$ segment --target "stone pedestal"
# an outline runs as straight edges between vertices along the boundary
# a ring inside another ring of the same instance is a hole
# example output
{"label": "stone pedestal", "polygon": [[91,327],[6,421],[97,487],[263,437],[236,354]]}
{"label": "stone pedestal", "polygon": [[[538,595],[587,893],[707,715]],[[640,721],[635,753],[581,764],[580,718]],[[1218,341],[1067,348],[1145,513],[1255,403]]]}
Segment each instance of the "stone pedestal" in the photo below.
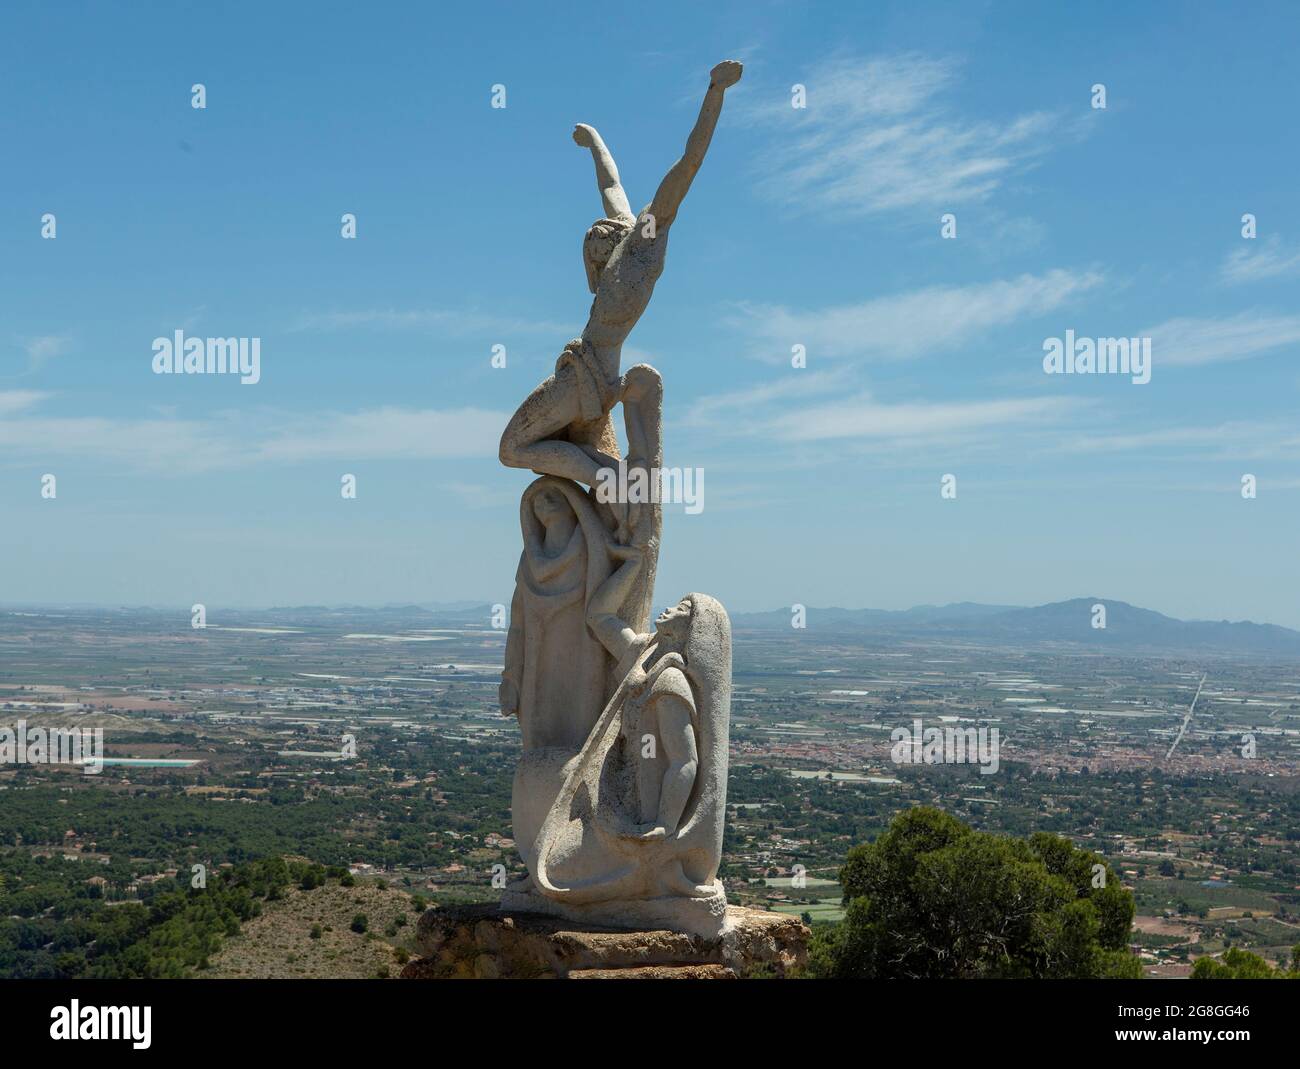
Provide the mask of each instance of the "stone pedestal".
{"label": "stone pedestal", "polygon": [[609,928],[638,931],[666,930],[684,932],[708,940],[721,939],[737,918],[729,911],[722,883],[715,880],[709,888],[710,895],[696,897],[668,896],[646,899],[574,905],[553,901],[540,895],[505,889],[501,901],[501,911],[507,915],[534,914],[553,916],[562,920],[571,928],[602,930]]}
{"label": "stone pedestal", "polygon": [[556,917],[508,910],[488,904],[428,909],[417,924],[417,946],[422,956],[409,962],[400,975],[404,978],[424,979],[525,978],[616,979],[784,977],[806,964],[809,929],[795,916],[728,906],[726,931],[720,937],[709,938],[668,930],[631,930],[573,923]]}

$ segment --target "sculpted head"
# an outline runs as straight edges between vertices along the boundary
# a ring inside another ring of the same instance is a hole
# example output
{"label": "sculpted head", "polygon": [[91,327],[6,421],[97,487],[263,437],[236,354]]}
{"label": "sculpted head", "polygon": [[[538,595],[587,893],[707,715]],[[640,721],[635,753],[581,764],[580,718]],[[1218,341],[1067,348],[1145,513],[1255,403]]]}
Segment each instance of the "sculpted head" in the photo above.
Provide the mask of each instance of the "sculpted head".
{"label": "sculpted head", "polygon": [[534,496],[533,503],[534,514],[544,527],[549,527],[554,523],[564,518],[569,511],[569,506],[562,494],[555,490],[547,488]]}
{"label": "sculpted head", "polygon": [[583,245],[583,257],[589,288],[592,293],[596,293],[600,275],[617,245],[631,229],[630,224],[617,220],[607,218],[596,221],[587,231]]}
{"label": "sculpted head", "polygon": [[681,599],[676,605],[666,609],[655,619],[656,635],[675,646],[683,645],[688,637],[694,613],[694,604],[689,596]]}

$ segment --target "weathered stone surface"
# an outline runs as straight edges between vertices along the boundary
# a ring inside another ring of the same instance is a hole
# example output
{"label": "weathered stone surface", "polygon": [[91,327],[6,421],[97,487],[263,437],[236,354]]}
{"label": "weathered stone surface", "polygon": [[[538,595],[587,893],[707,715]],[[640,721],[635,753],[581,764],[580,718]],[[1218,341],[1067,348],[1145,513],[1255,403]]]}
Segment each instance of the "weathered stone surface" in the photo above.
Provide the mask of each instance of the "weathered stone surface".
{"label": "weathered stone surface", "polygon": [[[682,159],[666,173],[646,211],[634,216],[609,149],[594,128],[579,124],[573,140],[591,152],[605,216],[590,227],[583,245],[588,286],[595,295],[583,335],[566,343],[553,373],[524,399],[501,435],[501,463],[540,476],[523,494],[519,511],[522,541],[499,695],[502,712],[519,720],[522,749],[512,788],[512,828],[527,875],[509,888],[502,905],[509,911],[550,915],[573,927],[617,925],[625,929],[671,929],[705,939],[723,939],[728,929],[725,890],[717,878],[724,835],[732,666],[730,621],[721,603],[704,593],[690,593],[650,622],[662,530],[663,382],[655,368],[641,364],[622,371],[622,346],[647,307],[665,263],[669,232],[708,149],[728,90],[742,78],[742,64],[728,60],[715,66]],[[486,952],[459,929],[445,937],[457,969],[478,975],[514,965],[515,933]],[[621,455],[611,413],[621,405],[628,449]],[[535,966],[551,968],[545,956],[532,956]]]}
{"label": "weathered stone surface", "polygon": [[504,912],[494,905],[431,908],[418,921],[416,943],[422,956],[408,963],[401,976],[408,979],[495,978],[720,978],[789,975],[806,964],[809,930],[796,917],[733,906],[727,909],[727,931],[720,937],[709,939],[669,930],[637,931],[575,925],[550,915]]}
{"label": "weathered stone surface", "polygon": [[651,966],[620,969],[595,969],[570,971],[568,979],[737,979],[735,971],[723,965],[695,965],[691,966]]}
{"label": "weathered stone surface", "polygon": [[585,928],[651,931],[663,929],[709,938],[719,937],[727,926],[728,908],[722,882],[715,879],[708,887],[695,889],[703,893],[690,896],[682,894],[641,898],[629,897],[623,900],[573,904],[554,900],[535,893],[518,893],[508,889],[502,894],[501,907],[505,913],[548,914],[570,925]]}

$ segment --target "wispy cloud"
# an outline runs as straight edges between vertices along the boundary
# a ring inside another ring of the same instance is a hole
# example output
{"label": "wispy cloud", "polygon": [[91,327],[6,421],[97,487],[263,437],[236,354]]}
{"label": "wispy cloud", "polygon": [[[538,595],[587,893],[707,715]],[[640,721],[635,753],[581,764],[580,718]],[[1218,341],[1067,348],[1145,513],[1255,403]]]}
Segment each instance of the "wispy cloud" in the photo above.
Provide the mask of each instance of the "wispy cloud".
{"label": "wispy cloud", "polygon": [[878,402],[868,392],[856,396],[785,412],[771,421],[771,431],[787,441],[821,441],[833,439],[876,439],[896,442],[950,440],[973,431],[1005,430],[1011,427],[1055,420],[1076,405],[1071,398],[1045,397],[944,402],[920,402],[889,404]]}
{"label": "wispy cloud", "polygon": [[[391,406],[348,412],[230,414],[203,420],[46,416],[29,411],[49,396],[29,391],[0,391],[0,454],[9,457],[29,455],[100,462],[133,470],[181,475],[269,464],[291,464],[314,461],[429,460],[495,456],[500,431],[509,413],[471,407],[439,410]],[[240,441],[240,448],[231,448],[231,441]]]}
{"label": "wispy cloud", "polygon": [[68,345],[68,339],[62,336],[52,335],[46,335],[29,339],[25,346],[30,369],[35,370],[40,368],[43,364],[67,351]]}
{"label": "wispy cloud", "polygon": [[27,374],[39,371],[46,363],[69,350],[69,338],[59,335],[44,335],[22,339],[20,344],[27,358]]}
{"label": "wispy cloud", "polygon": [[[1105,434],[1084,435],[1073,438],[1068,444],[1070,453],[1089,452],[1099,453],[1118,452],[1133,456],[1171,455],[1180,459],[1267,460],[1293,459],[1300,456],[1300,434],[1293,423],[1273,420],[1230,420],[1192,426],[1159,428],[1128,433],[1109,432]],[[1282,485],[1270,478],[1270,486]]]}
{"label": "wispy cloud", "polygon": [[750,113],[751,121],[778,126],[780,133],[761,162],[760,194],[796,207],[845,217],[921,207],[948,208],[983,200],[1076,129],[1048,112],[1033,111],[996,119],[975,119],[955,114],[943,98],[958,82],[959,63],[912,53],[867,59],[844,55],[828,59],[801,79],[807,90],[807,107],[796,110],[787,99]]}
{"label": "wispy cloud", "polygon": [[822,396],[849,382],[846,367],[827,371],[803,372],[790,377],[757,384],[743,389],[698,398],[690,405],[684,423],[691,426],[717,428],[773,402],[787,403],[792,399]]}
{"label": "wispy cloud", "polygon": [[509,413],[469,407],[449,410],[413,409],[389,406],[350,413],[323,413],[308,417],[297,417],[284,429],[261,441],[257,448],[260,459],[285,462],[331,459],[433,459],[495,456],[502,427],[509,420]]}
{"label": "wispy cloud", "polygon": [[1199,365],[1250,358],[1300,341],[1300,316],[1243,312],[1234,316],[1217,318],[1176,318],[1141,331],[1142,335],[1152,337],[1153,361],[1160,366]]}
{"label": "wispy cloud", "polygon": [[1227,256],[1221,268],[1221,277],[1227,284],[1242,284],[1300,272],[1300,249],[1289,253],[1275,234],[1263,242],[1251,242],[1236,249]]}
{"label": "wispy cloud", "polygon": [[7,416],[31,408],[50,395],[44,392],[27,390],[12,390],[8,391],[0,391],[0,416]]}
{"label": "wispy cloud", "polygon": [[776,361],[789,359],[790,346],[799,343],[807,347],[809,357],[855,357],[908,358],[967,341],[978,332],[1056,310],[1068,300],[1098,286],[1104,279],[1100,272],[1056,269],[1041,275],[1025,274],[1013,279],[953,287],[936,286],[877,298],[856,304],[794,310],[779,305],[743,304],[740,315],[729,318],[727,326],[747,332],[756,343],[756,350]]}
{"label": "wispy cloud", "polygon": [[322,312],[305,312],[289,325],[288,333],[309,331],[330,332],[370,328],[392,330],[433,331],[456,337],[486,334],[500,336],[546,333],[567,338],[574,331],[574,325],[542,320],[532,320],[470,309],[413,309],[403,310],[388,308]]}
{"label": "wispy cloud", "polygon": [[869,389],[851,389],[846,375],[834,371],[823,373],[803,373],[748,388],[702,398],[695,404],[696,422],[706,422],[721,434],[731,433],[766,437],[781,443],[811,443],[848,440],[895,445],[937,444],[984,439],[993,444],[1011,430],[1053,425],[1087,404],[1074,398],[1046,397],[888,402],[877,399]]}

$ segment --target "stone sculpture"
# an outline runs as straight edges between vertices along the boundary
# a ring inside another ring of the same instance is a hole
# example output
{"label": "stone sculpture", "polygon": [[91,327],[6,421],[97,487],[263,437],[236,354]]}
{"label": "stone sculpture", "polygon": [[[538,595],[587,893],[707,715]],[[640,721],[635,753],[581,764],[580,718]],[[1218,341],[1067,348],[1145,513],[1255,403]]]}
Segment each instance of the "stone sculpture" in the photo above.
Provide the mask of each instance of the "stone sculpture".
{"label": "stone sculpture", "polygon": [[[709,595],[691,593],[650,622],[662,522],[660,500],[601,500],[599,476],[623,466],[654,482],[662,466],[662,380],[654,368],[640,364],[621,374],[621,347],[647,306],[663,267],[670,227],[709,147],[727,89],[741,78],[741,64],[727,60],[716,67],[682,158],[670,169],[644,212],[634,217],[611,154],[594,128],[579,124],[572,137],[592,153],[605,214],[587,232],[582,251],[588,285],[595,296],[584,334],[566,345],[552,374],[525,399],[501,436],[500,461],[540,475],[523,493],[520,512],[524,547],[518,567],[500,698],[503,713],[519,717],[523,749],[513,787],[513,830],[529,875],[506,889],[501,907],[627,928],[668,928],[712,938],[725,932],[726,897],[718,877],[725,812],[731,670],[730,624],[724,608]],[[621,403],[628,455],[622,458],[612,414]]]}

